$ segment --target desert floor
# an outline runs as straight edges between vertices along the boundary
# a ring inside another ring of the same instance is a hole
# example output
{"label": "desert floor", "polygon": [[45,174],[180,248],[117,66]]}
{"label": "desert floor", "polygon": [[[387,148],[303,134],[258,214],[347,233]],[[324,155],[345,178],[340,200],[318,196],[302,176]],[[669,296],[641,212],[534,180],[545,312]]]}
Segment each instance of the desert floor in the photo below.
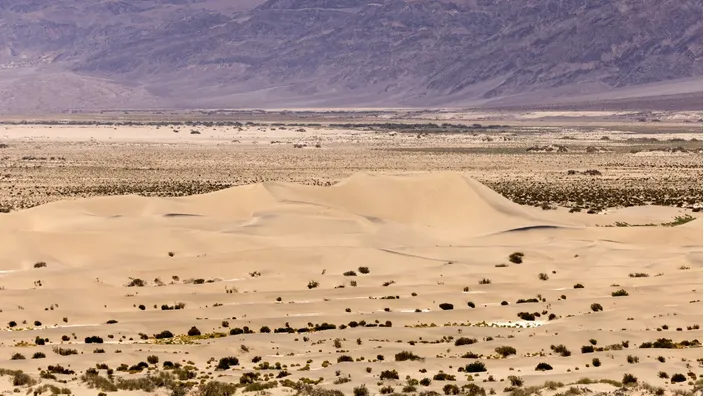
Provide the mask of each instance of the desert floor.
{"label": "desert floor", "polygon": [[456,112],[321,115],[242,118],[242,124],[185,124],[140,119],[140,125],[115,124],[61,125],[45,120],[0,125],[0,208],[0,298],[0,388],[6,394],[19,393],[222,395],[247,392],[330,395],[370,393],[555,395],[601,394],[702,394],[702,191],[701,114],[566,113],[468,114]]}

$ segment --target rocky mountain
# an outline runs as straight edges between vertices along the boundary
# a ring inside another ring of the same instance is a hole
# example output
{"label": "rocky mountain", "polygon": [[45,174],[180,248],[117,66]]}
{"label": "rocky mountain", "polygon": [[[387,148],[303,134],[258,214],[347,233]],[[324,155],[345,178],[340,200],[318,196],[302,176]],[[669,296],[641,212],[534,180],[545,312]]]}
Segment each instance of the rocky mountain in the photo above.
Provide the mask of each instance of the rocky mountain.
{"label": "rocky mountain", "polygon": [[701,91],[702,59],[702,0],[214,0],[0,0],[0,112],[49,111],[73,108],[220,107],[391,106],[438,106],[530,101],[627,92],[632,87],[649,87],[652,94],[671,93],[673,86]]}

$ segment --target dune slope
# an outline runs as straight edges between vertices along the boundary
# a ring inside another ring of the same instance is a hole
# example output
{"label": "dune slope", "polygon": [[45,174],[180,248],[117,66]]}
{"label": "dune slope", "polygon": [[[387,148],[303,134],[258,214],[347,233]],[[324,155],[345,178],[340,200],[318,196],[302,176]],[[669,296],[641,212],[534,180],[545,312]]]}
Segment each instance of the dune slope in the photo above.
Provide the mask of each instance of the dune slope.
{"label": "dune slope", "polygon": [[[256,376],[274,395],[295,392],[286,385],[322,379],[317,385],[351,394],[354,387],[365,383],[373,394],[385,387],[443,391],[446,385],[477,386],[500,393],[513,386],[538,386],[552,379],[567,387],[581,379],[623,381],[625,373],[668,391],[693,391],[693,385],[668,379],[675,374],[699,377],[701,370],[702,229],[700,219],[679,226],[595,227],[583,216],[519,206],[473,180],[452,172],[399,176],[360,174],[329,188],[276,183],[242,186],[203,195],[179,198],[107,197],[63,201],[0,216],[0,328],[0,368],[25,371],[42,384],[66,387],[76,394],[94,394],[95,377],[79,376],[102,362],[112,369],[127,365],[106,383],[126,392],[125,379],[143,378],[147,372],[174,372],[163,367],[164,360],[191,367],[193,378],[241,384]],[[77,372],[39,377],[37,370],[60,364]],[[12,384],[16,375],[6,371],[0,389],[29,387]],[[220,358],[236,356],[240,364],[215,370]],[[607,383],[586,384],[578,385],[606,392],[617,389]],[[430,378],[428,387],[403,380],[406,376],[418,380]],[[403,361],[402,351],[411,352],[421,360]],[[549,364],[551,371],[535,370],[539,363]],[[175,337],[154,337],[166,329]],[[57,346],[78,354],[57,354]],[[441,372],[454,376],[454,381],[442,380]],[[648,211],[629,211],[629,219]],[[41,351],[45,358],[29,359]],[[253,334],[241,334],[246,326]]]}

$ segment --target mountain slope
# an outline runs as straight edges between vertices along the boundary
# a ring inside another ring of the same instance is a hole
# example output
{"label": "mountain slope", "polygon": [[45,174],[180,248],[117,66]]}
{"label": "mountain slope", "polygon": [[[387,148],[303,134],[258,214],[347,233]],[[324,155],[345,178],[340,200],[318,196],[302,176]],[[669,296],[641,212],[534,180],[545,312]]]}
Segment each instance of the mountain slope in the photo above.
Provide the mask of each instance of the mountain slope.
{"label": "mountain slope", "polygon": [[[174,107],[219,106],[391,105],[416,106],[482,102],[533,92],[562,89],[564,95],[605,92],[623,87],[702,76],[701,0],[599,0],[427,0],[423,1],[399,0],[253,0],[233,3],[220,0],[109,0],[105,1],[63,0],[52,2],[11,0],[0,5],[0,72],[9,80],[22,69],[34,66],[40,74],[48,69],[108,80],[150,92],[133,105]],[[65,106],[87,107],[68,96]],[[22,98],[13,101],[21,109]]]}

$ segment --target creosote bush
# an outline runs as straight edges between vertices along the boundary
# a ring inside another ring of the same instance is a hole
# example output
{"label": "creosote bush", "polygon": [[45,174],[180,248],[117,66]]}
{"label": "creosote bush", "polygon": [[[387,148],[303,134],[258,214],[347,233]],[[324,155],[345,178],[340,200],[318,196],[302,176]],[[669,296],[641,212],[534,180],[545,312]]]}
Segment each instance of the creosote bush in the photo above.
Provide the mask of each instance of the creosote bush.
{"label": "creosote bush", "polygon": [[547,363],[541,362],[536,366],[535,371],[546,371],[553,370],[553,367]]}
{"label": "creosote bush", "polygon": [[501,346],[494,349],[500,355],[505,358],[511,355],[515,355],[517,352],[515,348],[510,346]]}
{"label": "creosote bush", "polygon": [[487,371],[486,367],[484,363],[479,361],[475,361],[475,362],[470,363],[465,366],[465,372],[472,373],[484,372]]}
{"label": "creosote bush", "polygon": [[[396,354],[395,355],[395,361],[406,361],[408,360],[415,361],[424,360],[421,357],[416,355],[409,351],[403,351]],[[380,360],[383,360],[383,356],[382,359]]]}
{"label": "creosote bush", "polygon": [[395,370],[385,370],[380,373],[380,379],[383,380],[398,380],[399,378],[398,372]]}
{"label": "creosote bush", "polygon": [[515,252],[510,255],[509,256],[509,261],[512,263],[517,264],[521,264],[523,261],[524,253],[520,252]]}

